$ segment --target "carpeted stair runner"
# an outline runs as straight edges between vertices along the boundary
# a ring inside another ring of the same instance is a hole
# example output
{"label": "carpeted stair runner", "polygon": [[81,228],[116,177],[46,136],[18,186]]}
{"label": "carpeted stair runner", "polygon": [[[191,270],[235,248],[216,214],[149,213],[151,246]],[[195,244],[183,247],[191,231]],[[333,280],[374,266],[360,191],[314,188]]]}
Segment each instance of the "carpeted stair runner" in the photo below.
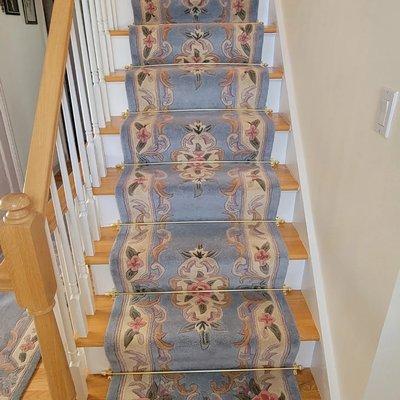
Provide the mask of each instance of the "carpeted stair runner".
{"label": "carpeted stair runner", "polygon": [[116,190],[117,201],[122,222],[203,221],[222,221],[231,220],[235,221],[262,220],[273,221],[276,217],[280,194],[280,186],[276,175],[271,166],[258,162],[248,163],[183,163],[177,164],[126,166]]}
{"label": "carpeted stair runner", "polygon": [[261,109],[265,107],[269,84],[269,71],[265,65],[255,64],[183,64],[144,66],[131,66],[126,72],[126,87],[130,112],[162,110],[205,109],[247,108],[252,109]]}
{"label": "carpeted stair runner", "polygon": [[280,185],[270,160],[274,136],[274,127],[264,108],[267,100],[269,79],[267,66],[260,64],[263,25],[255,22],[259,1],[233,0],[132,0],[136,24],[130,28],[130,36],[133,65],[127,69],[126,82],[129,110],[121,131],[125,165],[116,193],[122,224],[111,254],[110,261],[116,296],[106,336],[106,352],[112,371],[112,380],[107,399],[135,400],[139,399],[240,400],[300,400],[292,370],[299,347],[299,337],[283,291],[288,262],[287,251],[274,222],[280,197]]}
{"label": "carpeted stair runner", "polygon": [[259,0],[132,0],[132,4],[134,13],[134,20],[136,24],[151,24],[174,23],[201,22],[253,22],[257,20]]}
{"label": "carpeted stair runner", "polygon": [[111,270],[116,290],[120,292],[191,290],[245,289],[254,287],[277,288],[283,287],[289,261],[286,249],[275,223],[250,222],[248,223],[238,223],[168,224],[149,226],[125,226],[121,227],[112,251],[110,259]]}
{"label": "carpeted stair runner", "polygon": [[264,111],[248,110],[198,110],[194,111],[182,110],[183,111],[161,112],[133,113],[129,115],[122,125],[121,134],[122,146],[126,163],[142,163],[203,161],[219,161],[223,160],[232,161],[270,161],[275,131],[273,122]]}
{"label": "carpeted stair runner", "polygon": [[208,23],[198,24],[189,24],[137,25],[132,25],[129,31],[132,57],[133,62],[137,65],[154,64],[195,63],[261,63],[262,47],[264,31],[264,25],[260,23]]}

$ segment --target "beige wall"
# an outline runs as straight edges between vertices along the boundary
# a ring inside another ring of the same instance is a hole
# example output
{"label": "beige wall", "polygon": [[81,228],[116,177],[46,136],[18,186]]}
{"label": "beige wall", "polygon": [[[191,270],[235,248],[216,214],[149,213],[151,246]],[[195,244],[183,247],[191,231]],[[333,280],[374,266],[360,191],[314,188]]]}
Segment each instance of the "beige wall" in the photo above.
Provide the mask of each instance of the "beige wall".
{"label": "beige wall", "polygon": [[26,25],[24,18],[21,0],[19,0],[21,16],[14,16],[6,15],[0,11],[0,77],[3,87],[16,145],[23,171],[25,170],[28,153],[40,78],[43,58],[45,50],[43,16],[40,0],[36,0],[37,11],[40,25]]}
{"label": "beige wall", "polygon": [[396,0],[281,0],[294,80],[296,102],[298,107],[313,213],[315,221],[324,284],[340,386],[343,400],[360,400],[365,390],[400,264],[400,119],[397,115],[391,137],[386,140],[373,131],[380,90],[383,85],[400,90],[400,52],[399,48],[400,28],[400,2]]}

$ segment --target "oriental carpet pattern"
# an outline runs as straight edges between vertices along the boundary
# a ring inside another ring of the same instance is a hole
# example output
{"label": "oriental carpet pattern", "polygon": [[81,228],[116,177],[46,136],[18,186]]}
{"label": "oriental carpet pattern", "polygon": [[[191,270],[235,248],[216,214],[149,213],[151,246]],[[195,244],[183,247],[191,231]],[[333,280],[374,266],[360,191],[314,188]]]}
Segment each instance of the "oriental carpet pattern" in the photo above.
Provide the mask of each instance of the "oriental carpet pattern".
{"label": "oriental carpet pattern", "polygon": [[288,253],[275,222],[281,191],[274,168],[269,164],[275,134],[274,126],[265,109],[269,85],[268,68],[262,64],[263,24],[257,22],[258,0],[132,0],[135,22],[130,28],[132,64],[126,71],[126,91],[130,110],[121,129],[121,136],[125,167],[115,191],[122,223],[110,257],[112,275],[117,294],[106,334],[105,349],[113,374],[107,399],[214,400],[300,400],[300,395],[291,370],[265,370],[293,366],[299,349],[299,337],[292,315],[282,291],[288,266]]}

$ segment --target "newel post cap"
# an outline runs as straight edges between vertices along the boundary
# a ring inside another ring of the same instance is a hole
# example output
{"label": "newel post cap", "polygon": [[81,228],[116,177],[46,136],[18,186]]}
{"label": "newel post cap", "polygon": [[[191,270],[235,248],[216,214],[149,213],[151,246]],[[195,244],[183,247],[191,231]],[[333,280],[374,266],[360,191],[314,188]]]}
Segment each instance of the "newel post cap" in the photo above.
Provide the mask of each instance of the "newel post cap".
{"label": "newel post cap", "polygon": [[31,201],[28,195],[24,193],[10,193],[0,199],[0,210],[7,212],[3,218],[4,222],[21,220],[25,218],[30,214],[31,210]]}

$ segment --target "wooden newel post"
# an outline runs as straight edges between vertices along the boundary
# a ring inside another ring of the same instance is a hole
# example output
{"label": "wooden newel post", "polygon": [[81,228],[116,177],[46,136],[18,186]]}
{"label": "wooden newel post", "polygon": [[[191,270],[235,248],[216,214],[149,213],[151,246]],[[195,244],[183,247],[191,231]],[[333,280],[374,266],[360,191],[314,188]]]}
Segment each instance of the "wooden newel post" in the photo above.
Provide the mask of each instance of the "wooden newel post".
{"label": "wooden newel post", "polygon": [[1,233],[2,248],[6,257],[10,262],[10,276],[18,304],[27,310],[34,320],[39,340],[43,362],[46,372],[52,400],[71,400],[76,398],[75,390],[71,375],[53,310],[55,303],[56,284],[50,252],[45,231],[45,221],[44,216],[32,210],[30,198],[24,193],[18,194],[10,194],[2,198],[0,202],[0,209],[6,212]]}

